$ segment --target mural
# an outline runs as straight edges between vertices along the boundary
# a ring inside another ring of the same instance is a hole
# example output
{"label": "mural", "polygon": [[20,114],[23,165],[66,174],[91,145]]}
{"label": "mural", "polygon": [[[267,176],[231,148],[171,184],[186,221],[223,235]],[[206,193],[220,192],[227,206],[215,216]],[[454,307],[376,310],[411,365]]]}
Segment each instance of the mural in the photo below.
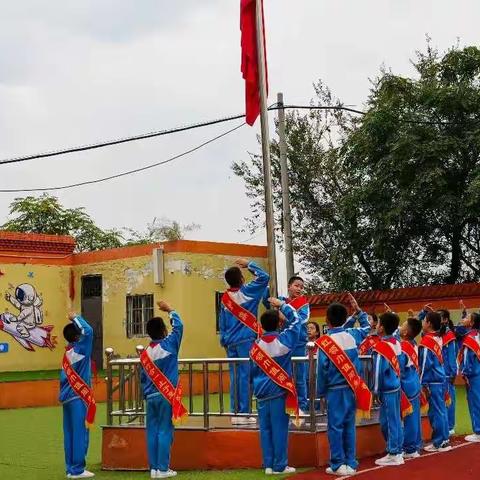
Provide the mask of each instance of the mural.
{"label": "mural", "polygon": [[52,335],[53,325],[43,325],[43,299],[37,292],[33,285],[26,283],[17,286],[9,285],[13,293],[6,292],[4,298],[15,310],[15,314],[8,311],[8,307],[5,312],[0,314],[0,330],[7,334],[11,335],[15,340],[27,350],[31,351],[35,351],[34,345],[41,348],[48,348],[52,351],[55,347],[57,342],[56,337]]}

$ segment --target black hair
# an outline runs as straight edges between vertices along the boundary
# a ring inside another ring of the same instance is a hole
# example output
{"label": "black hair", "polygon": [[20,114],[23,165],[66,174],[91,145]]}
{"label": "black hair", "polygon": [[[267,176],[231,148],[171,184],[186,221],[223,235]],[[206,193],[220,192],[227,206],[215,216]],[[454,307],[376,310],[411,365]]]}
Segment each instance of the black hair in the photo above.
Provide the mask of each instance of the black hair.
{"label": "black hair", "polygon": [[378,324],[378,320],[379,320],[377,315],[374,313],[371,314],[372,319],[375,324]]}
{"label": "black hair", "polygon": [[[452,320],[451,319],[449,310],[445,309],[439,309],[438,312],[441,316],[442,320],[447,320],[447,324],[449,329],[453,331],[454,331],[455,328]],[[446,330],[444,327],[443,330]]]}
{"label": "black hair", "polygon": [[278,310],[269,309],[262,314],[260,320],[262,326],[265,331],[269,332],[277,330],[279,325],[280,319]]}
{"label": "black hair", "polygon": [[148,334],[152,340],[160,340],[166,337],[168,333],[168,331],[164,321],[161,317],[153,317],[147,322],[146,329]]}
{"label": "black hair", "polygon": [[229,268],[228,268],[225,273],[225,279],[228,285],[232,288],[239,288],[242,284],[242,277],[243,279],[242,273],[239,267],[234,266]]}
{"label": "black hair", "polygon": [[75,324],[71,323],[68,323],[63,329],[63,335],[66,341],[70,343],[72,343],[78,340],[81,334]]}
{"label": "black hair", "polygon": [[473,312],[471,313],[471,317],[473,324],[473,328],[476,329],[480,329],[480,313]]}
{"label": "black hair", "polygon": [[425,321],[430,324],[433,330],[441,334],[442,323],[441,322],[441,315],[437,312],[430,312],[432,311],[428,312],[426,316]]}
{"label": "black hair", "polygon": [[422,329],[422,324],[420,320],[418,318],[414,317],[408,317],[407,320],[409,335],[413,340],[415,338],[421,333]]}
{"label": "black hair", "polygon": [[314,325],[317,336],[317,339],[320,335],[320,328],[319,324],[315,321],[308,321],[307,326],[311,324]]}
{"label": "black hair", "polygon": [[290,278],[288,281],[288,287],[290,287],[295,281],[299,280],[303,282],[304,282],[304,279],[302,277],[295,275],[291,277]]}
{"label": "black hair", "polygon": [[379,323],[383,328],[387,335],[392,335],[399,326],[399,317],[396,313],[392,312],[385,312],[380,316]]}
{"label": "black hair", "polygon": [[329,324],[334,327],[338,327],[342,326],[346,321],[348,316],[348,312],[346,308],[343,304],[339,303],[333,303],[328,306],[326,314],[327,318]]}

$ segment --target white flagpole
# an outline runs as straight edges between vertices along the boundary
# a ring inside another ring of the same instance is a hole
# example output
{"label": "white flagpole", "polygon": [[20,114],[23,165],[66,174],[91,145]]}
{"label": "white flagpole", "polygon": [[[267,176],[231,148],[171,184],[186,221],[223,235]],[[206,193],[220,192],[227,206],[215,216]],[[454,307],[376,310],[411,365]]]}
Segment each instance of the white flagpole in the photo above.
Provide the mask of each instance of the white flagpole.
{"label": "white flagpole", "polygon": [[259,79],[261,132],[263,165],[265,204],[268,259],[270,275],[270,294],[275,297],[278,295],[277,280],[276,255],[272,190],[270,148],[268,115],[267,104],[267,87],[265,61],[266,55],[264,47],[265,45],[263,27],[263,17],[262,0],[256,0],[256,30]]}

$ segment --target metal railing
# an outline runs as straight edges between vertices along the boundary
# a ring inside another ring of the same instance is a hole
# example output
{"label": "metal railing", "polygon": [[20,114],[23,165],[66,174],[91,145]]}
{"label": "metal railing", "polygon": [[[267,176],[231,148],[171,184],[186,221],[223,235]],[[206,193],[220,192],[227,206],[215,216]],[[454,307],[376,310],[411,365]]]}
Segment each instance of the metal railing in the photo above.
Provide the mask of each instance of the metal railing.
{"label": "metal railing", "polygon": [[[179,377],[183,387],[183,402],[189,413],[187,422],[177,428],[202,429],[206,430],[213,429],[232,428],[232,419],[235,418],[235,428],[246,429],[258,429],[258,423],[251,420],[239,424],[238,419],[242,418],[253,419],[258,417],[254,398],[251,391],[251,382],[248,382],[249,413],[238,413],[238,384],[234,380],[233,389],[234,404],[230,406],[230,367],[236,381],[238,365],[250,362],[248,358],[211,358],[207,359],[179,359]],[[126,427],[144,425],[146,413],[140,378],[142,368],[138,358],[116,358],[113,349],[109,348],[106,350],[107,362],[107,424]],[[293,357],[293,374],[295,379],[299,363],[307,363],[307,385],[309,410],[300,416],[302,425],[296,427],[291,421],[290,430],[319,432],[326,429],[326,412],[324,403],[316,395],[316,360],[311,350],[308,357]],[[362,368],[360,373],[371,390],[373,386],[372,361],[370,356],[360,356]],[[375,412],[371,419],[362,423],[371,423],[377,421]],[[137,354],[141,354],[142,348],[137,346]]]}

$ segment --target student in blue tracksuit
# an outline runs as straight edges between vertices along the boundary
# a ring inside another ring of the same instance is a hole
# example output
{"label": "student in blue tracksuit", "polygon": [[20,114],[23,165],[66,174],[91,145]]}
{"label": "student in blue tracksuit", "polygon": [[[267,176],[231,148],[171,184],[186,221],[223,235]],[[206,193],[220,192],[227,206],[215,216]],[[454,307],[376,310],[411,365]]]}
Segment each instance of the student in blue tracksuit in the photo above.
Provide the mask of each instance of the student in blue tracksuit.
{"label": "student in blue tracksuit", "polygon": [[[446,377],[444,367],[435,353],[423,345],[424,339],[423,337],[419,347],[420,379],[422,386],[426,389],[429,403],[429,410],[428,414],[432,430],[432,443],[423,448],[429,452],[444,452],[450,450],[447,407],[445,403],[446,383]],[[441,349],[442,346],[442,339],[440,335],[441,325],[441,315],[437,312],[429,311],[426,315],[422,314],[425,310],[418,315],[424,318],[422,325],[424,337],[431,337]]]}
{"label": "student in blue tracksuit", "polygon": [[[342,374],[323,351],[319,349],[317,363],[317,393],[320,398],[326,398],[327,404],[327,430],[330,449],[330,465],[326,470],[327,474],[342,476],[354,474],[358,466],[358,462],[356,458],[356,404],[355,395]],[[344,328],[348,314],[346,307],[342,304],[336,303],[330,304],[326,312],[328,329],[327,335],[331,336],[353,363],[358,373],[360,373],[361,367],[357,349],[360,344],[367,336],[370,328],[367,314],[361,310],[353,296],[349,295],[349,299],[355,312],[354,318],[359,320],[360,328]],[[354,325],[354,321],[348,324]]]}
{"label": "student in blue tracksuit", "polygon": [[[307,326],[310,316],[310,308],[309,304],[303,296],[304,290],[304,280],[299,276],[292,276],[288,281],[288,297],[284,297],[280,296],[279,298],[287,303],[292,303],[297,312],[301,325],[301,330],[298,342],[293,353],[293,357],[304,357],[307,355],[306,346],[308,339]],[[299,362],[295,364],[295,380],[300,411],[300,414],[305,414],[308,410],[307,379],[308,363],[304,362]],[[265,294],[263,303],[268,310],[270,306],[267,299],[269,295],[269,290],[267,289]],[[302,297],[306,301],[297,309],[296,302]]]}
{"label": "student in blue tracksuit", "polygon": [[[141,371],[141,383],[146,403],[146,425],[147,447],[151,478],[167,478],[176,476],[176,472],[170,469],[170,452],[173,441],[174,427],[172,421],[172,406],[158,390],[144,370]],[[154,317],[147,322],[147,332],[152,341],[147,348],[148,356],[175,387],[178,383],[178,354],[183,334],[183,325],[179,315],[164,300],[157,303],[161,311],[168,313],[172,329],[169,335],[164,320],[160,317]]]}
{"label": "student in blue tracksuit", "polygon": [[[275,383],[261,370],[259,366],[252,362],[253,389],[257,402],[263,463],[266,474],[294,473],[296,469],[288,466],[288,432],[289,416],[286,412],[286,390]],[[294,308],[279,299],[269,298],[270,305],[279,309],[286,319],[286,325],[281,333],[277,332],[279,325],[279,310],[268,310],[261,315],[261,325],[265,332],[256,342],[262,350],[266,352],[291,378],[292,374],[292,363],[291,359],[299,337],[302,326]]]}
{"label": "student in blue tracksuit", "polygon": [[[466,347],[463,343],[460,356],[461,360],[461,364],[459,365],[460,371],[465,380],[467,387],[467,400],[471,419],[473,434],[465,436],[465,441],[479,443],[480,441],[480,359],[471,348]],[[480,313],[471,313],[465,319],[463,324],[467,331],[466,336],[471,337],[480,349]]]}
{"label": "student in blue tracksuit", "polygon": [[382,339],[380,343],[387,342],[397,356],[400,369],[400,378],[388,360],[374,350],[373,356],[374,374],[374,394],[378,396],[380,401],[380,421],[382,432],[386,442],[387,455],[375,461],[376,465],[395,466],[404,464],[403,453],[403,434],[400,403],[401,393],[401,378],[404,374],[407,359],[402,351],[400,343],[394,336],[399,324],[399,316],[393,312],[386,312],[380,316],[377,330]]}
{"label": "student in blue tracksuit", "polygon": [[451,402],[450,406],[447,407],[447,411],[450,436],[455,434],[455,421],[456,401],[455,380],[458,372],[457,361],[457,357],[458,353],[455,332],[455,328],[450,317],[450,312],[444,308],[437,311],[441,314],[442,324],[441,331],[443,344],[442,351],[444,362],[444,366],[446,378],[446,388],[450,396]]}
{"label": "student in blue tracksuit", "polygon": [[[235,266],[228,269],[225,273],[225,279],[230,288],[227,290],[229,294],[236,303],[252,313],[257,317],[259,305],[268,286],[269,275],[253,262],[243,259],[238,259]],[[228,358],[248,358],[251,347],[257,336],[253,331],[242,323],[222,305],[219,319],[220,343],[226,350]],[[250,368],[248,363],[238,363],[236,367],[236,379],[234,365],[230,364],[230,407],[232,413],[249,413],[250,409],[249,387],[250,377]],[[232,417],[232,424],[256,423],[255,417]],[[246,283],[240,268],[247,269],[256,276],[253,281]]]}
{"label": "student in blue tracksuit", "polygon": [[[92,478],[94,474],[85,469],[86,465],[86,459],[89,443],[89,432],[85,425],[87,408],[85,401],[78,397],[70,385],[65,373],[62,368],[60,375],[60,391],[59,400],[63,406],[63,418],[64,446],[67,478]],[[74,370],[83,380],[87,385],[91,386],[91,362],[93,342],[93,329],[82,316],[71,313],[68,318],[72,321],[63,328],[63,336],[68,343],[66,354]]]}
{"label": "student in blue tracksuit", "polygon": [[415,339],[422,332],[422,323],[416,317],[410,317],[402,325],[399,330],[399,334],[402,341],[402,349],[405,353],[407,362],[405,366],[401,380],[401,385],[402,389],[411,403],[413,408],[412,414],[408,415],[404,418],[404,439],[403,446],[404,458],[416,458],[420,456],[420,451],[422,447],[421,414],[420,396],[421,394],[421,384],[417,367],[404,349],[404,342],[410,344],[417,355],[418,362],[418,348]]}

